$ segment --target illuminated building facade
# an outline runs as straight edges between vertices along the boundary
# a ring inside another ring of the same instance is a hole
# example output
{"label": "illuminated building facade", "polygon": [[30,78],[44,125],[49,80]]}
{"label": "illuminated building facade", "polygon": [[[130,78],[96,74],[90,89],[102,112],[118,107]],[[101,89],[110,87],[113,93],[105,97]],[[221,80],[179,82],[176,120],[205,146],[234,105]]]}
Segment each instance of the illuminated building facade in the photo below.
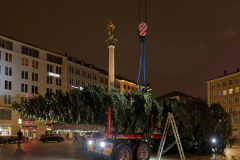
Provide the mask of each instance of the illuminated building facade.
{"label": "illuminated building facade", "polygon": [[209,105],[213,103],[219,103],[223,107],[226,112],[230,113],[232,121],[233,128],[233,132],[232,135],[235,136],[240,137],[239,132],[240,132],[239,115],[240,115],[239,108],[240,104],[239,100],[240,94],[239,89],[240,85],[239,81],[240,75],[240,70],[238,69],[237,68],[236,72],[228,74],[226,70],[224,72],[224,76],[221,76],[217,78],[213,79],[207,81],[208,103],[208,105]]}
{"label": "illuminated building facade", "polygon": [[[24,136],[30,139],[38,138],[41,134],[45,134],[46,130],[49,126],[44,123],[38,123],[32,118],[24,117],[17,113],[13,114],[10,108],[13,101],[20,103],[25,103],[28,97],[35,96],[39,94],[43,95],[50,92],[56,93],[60,89],[64,92],[69,92],[71,88],[76,88],[80,89],[86,86],[103,85],[106,91],[108,90],[108,72],[95,67],[91,64],[88,64],[83,61],[79,61],[72,57],[68,57],[67,55],[63,55],[37,47],[33,45],[0,35],[0,136],[16,136],[19,129],[23,132]],[[115,76],[115,86],[118,91],[124,90],[129,91],[134,91],[138,90],[138,86],[135,83],[120,76]],[[71,138],[70,134],[67,138]]]}

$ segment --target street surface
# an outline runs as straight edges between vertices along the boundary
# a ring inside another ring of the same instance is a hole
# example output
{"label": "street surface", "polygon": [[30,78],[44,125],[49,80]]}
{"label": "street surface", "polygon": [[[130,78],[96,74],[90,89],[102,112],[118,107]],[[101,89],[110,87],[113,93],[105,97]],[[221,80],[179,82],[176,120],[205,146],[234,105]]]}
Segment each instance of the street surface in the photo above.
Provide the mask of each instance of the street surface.
{"label": "street surface", "polygon": [[[49,160],[53,159],[66,160],[94,160],[88,155],[87,151],[83,150],[80,143],[79,145],[77,141],[66,140],[62,142],[52,142],[44,143],[40,141],[36,140],[30,140],[30,141],[26,143],[22,143],[22,145],[21,149],[17,149],[17,144],[14,144],[0,145],[0,160]],[[186,153],[185,156],[186,156],[186,160],[240,160],[240,142],[239,142],[232,146],[232,148],[227,147],[226,152],[225,154],[219,155],[208,155],[210,156],[202,155],[198,156]],[[166,155],[163,155],[161,159],[164,160],[178,160],[180,159],[178,154],[174,154],[170,153],[166,153]],[[156,158],[156,153],[152,153],[151,159],[149,160],[155,160]]]}

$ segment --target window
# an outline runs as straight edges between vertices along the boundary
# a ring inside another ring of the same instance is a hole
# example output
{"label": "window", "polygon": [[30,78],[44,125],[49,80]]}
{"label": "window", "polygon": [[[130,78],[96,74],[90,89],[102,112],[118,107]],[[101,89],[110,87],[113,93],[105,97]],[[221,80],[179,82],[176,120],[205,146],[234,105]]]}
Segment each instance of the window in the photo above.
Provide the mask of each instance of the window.
{"label": "window", "polygon": [[231,97],[229,97],[229,103],[233,103],[233,98]]}
{"label": "window", "polygon": [[220,81],[217,85],[218,88],[221,87],[221,83]]}
{"label": "window", "polygon": [[212,95],[212,97],[215,97],[215,92],[213,92]]}
{"label": "window", "polygon": [[36,69],[38,69],[38,61],[34,60],[32,60],[32,67]]}
{"label": "window", "polygon": [[236,93],[240,92],[239,91],[239,87],[236,87],[235,90]]}
{"label": "window", "polygon": [[231,106],[229,109],[229,113],[233,113],[233,108]]}
{"label": "window", "polygon": [[104,79],[103,81],[103,77],[100,77],[100,83],[103,83]]}
{"label": "window", "polygon": [[227,108],[225,107],[224,106],[224,111],[227,112]]}
{"label": "window", "polygon": [[5,48],[9,50],[12,50],[13,47],[13,43],[9,41],[2,39],[0,39],[0,47]]}
{"label": "window", "polygon": [[61,69],[62,71],[61,67],[56,66],[56,72],[57,74],[61,74]]}
{"label": "window", "polygon": [[128,90],[130,90],[130,86],[128,84]]}
{"label": "window", "polygon": [[221,104],[221,99],[218,99],[217,102],[219,104]]}
{"label": "window", "polygon": [[229,81],[229,85],[233,84],[233,79],[230,79]]}
{"label": "window", "polygon": [[28,90],[28,84],[21,83],[21,92],[26,92],[27,94]]}
{"label": "window", "polygon": [[212,100],[212,104],[216,103],[215,102],[215,100]]}
{"label": "window", "polygon": [[36,86],[32,85],[32,93],[34,94],[38,94],[38,86]]}
{"label": "window", "polygon": [[5,67],[5,75],[12,76],[12,67],[6,66]]}
{"label": "window", "polygon": [[212,84],[212,89],[215,89],[215,84]]}
{"label": "window", "polygon": [[38,81],[38,73],[36,73],[32,72],[32,81]]}
{"label": "window", "polygon": [[52,88],[46,88],[46,94],[50,94],[52,92]]}
{"label": "window", "polygon": [[97,77],[94,73],[93,76],[93,80],[97,80]]}
{"label": "window", "polygon": [[4,104],[11,104],[11,95],[6,95],[5,93],[4,98]]}
{"label": "window", "polygon": [[235,80],[235,83],[239,83],[239,78],[238,76]]}
{"label": "window", "polygon": [[73,77],[71,77],[70,80],[70,84],[73,84]]}
{"label": "window", "polygon": [[28,55],[36,58],[39,58],[39,51],[35,49],[24,46],[22,46],[22,54]]}
{"label": "window", "polygon": [[223,81],[223,86],[226,86],[227,82],[226,84],[226,81]]}
{"label": "window", "polygon": [[88,87],[91,87],[91,82],[89,82],[88,85]]}
{"label": "window", "polygon": [[82,76],[85,77],[85,71],[82,71]]}
{"label": "window", "polygon": [[126,89],[126,84],[124,84],[124,89]]}
{"label": "window", "polygon": [[12,62],[12,54],[8,53],[5,53],[5,61]]}
{"label": "window", "polygon": [[86,86],[85,85],[85,81],[82,81],[82,87]]}
{"label": "window", "polygon": [[105,84],[108,85],[108,79],[105,79]]}
{"label": "window", "polygon": [[76,79],[76,85],[79,86],[80,86],[80,80],[78,79]]}
{"label": "window", "polygon": [[21,97],[21,105],[23,105],[27,103],[27,97]]}
{"label": "window", "polygon": [[235,102],[239,102],[239,96],[236,96],[235,98]]}
{"label": "window", "polygon": [[22,70],[21,73],[21,78],[24,79],[28,79],[28,71]]}
{"label": "window", "polygon": [[24,66],[28,66],[28,58],[22,57],[22,65]]}
{"label": "window", "polygon": [[132,87],[132,91],[134,91],[134,87]]}
{"label": "window", "polygon": [[224,98],[223,100],[223,104],[227,104],[227,98]]}
{"label": "window", "polygon": [[11,90],[12,86],[12,84],[11,86],[12,82],[7,80],[5,80],[5,89],[10,90]]}
{"label": "window", "polygon": [[239,122],[239,118],[237,117],[235,117],[235,124],[238,124]]}
{"label": "window", "polygon": [[221,96],[221,91],[218,91],[217,94],[217,96]]}
{"label": "window", "polygon": [[47,82],[48,84],[52,84],[52,77],[51,76],[47,76]]}
{"label": "window", "polygon": [[47,71],[49,72],[53,72],[53,66],[49,64],[47,64]]}
{"label": "window", "polygon": [[91,79],[91,75],[92,75],[89,71],[88,73],[88,78]]}
{"label": "window", "polygon": [[233,93],[233,89],[229,89],[229,94],[232,94]]}
{"label": "window", "polygon": [[59,64],[62,64],[62,58],[60,57],[49,54],[47,54],[47,61]]}
{"label": "window", "polygon": [[56,78],[56,85],[61,86],[61,79],[60,78]]}
{"label": "window", "polygon": [[74,69],[71,65],[70,68],[70,73],[74,73]]}
{"label": "window", "polygon": [[80,69],[77,68],[76,70],[76,74],[79,75],[80,75]]}
{"label": "window", "polygon": [[226,95],[227,94],[227,90],[223,90],[223,95]]}

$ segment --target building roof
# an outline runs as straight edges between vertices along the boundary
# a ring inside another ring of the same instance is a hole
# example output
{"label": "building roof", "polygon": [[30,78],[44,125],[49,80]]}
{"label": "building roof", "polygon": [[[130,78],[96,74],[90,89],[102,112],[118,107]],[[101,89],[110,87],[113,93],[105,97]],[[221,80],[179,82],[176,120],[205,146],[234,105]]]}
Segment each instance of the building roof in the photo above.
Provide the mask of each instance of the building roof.
{"label": "building roof", "polygon": [[183,93],[178,91],[174,91],[172,92],[171,92],[167,94],[157,97],[157,99],[168,98],[179,96],[180,97],[187,97],[193,99],[193,100],[196,99],[196,98]]}
{"label": "building roof", "polygon": [[221,74],[219,77],[217,77],[206,81],[216,80],[214,79],[216,79],[225,77],[231,75],[235,74],[240,72],[240,71],[237,67],[236,71],[235,71],[231,73],[228,73],[228,75],[225,69],[223,77]]}
{"label": "building roof", "polygon": [[60,55],[61,56],[67,57],[59,53],[45,49],[34,45],[27,42],[22,41],[18,40],[15,39],[1,34],[0,35],[1,36],[11,39],[15,41],[29,45],[33,47],[35,47],[49,52]]}
{"label": "building roof", "polygon": [[[29,45],[33,47],[35,47],[46,51],[60,55],[60,56],[68,57],[68,58],[68,60],[73,62],[84,66],[98,71],[102,74],[108,75],[108,71],[106,71],[102,69],[95,67],[91,64],[88,64],[81,60],[78,60],[74,57],[69,57],[66,55],[68,54],[63,55],[59,53],[48,50],[34,45],[23,41],[17,40],[13,38],[0,34],[0,36],[2,36],[13,40],[22,43]],[[123,80],[128,81],[135,84],[137,83],[133,81],[123,77],[120,75],[115,75],[115,79],[116,78],[120,80]]]}

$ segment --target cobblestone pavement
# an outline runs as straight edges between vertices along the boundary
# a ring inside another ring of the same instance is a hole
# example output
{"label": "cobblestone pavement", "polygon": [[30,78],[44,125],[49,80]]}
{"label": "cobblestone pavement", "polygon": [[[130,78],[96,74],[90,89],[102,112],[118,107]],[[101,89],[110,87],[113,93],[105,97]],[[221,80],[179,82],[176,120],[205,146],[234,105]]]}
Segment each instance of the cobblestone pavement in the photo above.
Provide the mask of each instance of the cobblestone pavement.
{"label": "cobblestone pavement", "polygon": [[[86,151],[81,148],[76,141],[74,142],[70,140],[68,140],[61,142],[53,142],[43,143],[37,140],[30,140],[30,141],[26,143],[22,143],[22,145],[21,149],[18,149],[16,144],[0,145],[0,160],[50,160],[54,159],[65,160],[93,160]],[[225,154],[215,155],[194,155],[186,153],[185,152],[186,160],[240,160],[240,142],[238,142],[231,148],[227,147]],[[179,160],[180,158],[178,154],[165,153],[167,154],[162,156],[161,160]],[[156,158],[156,153],[152,153],[151,158],[150,160],[155,160]]]}

